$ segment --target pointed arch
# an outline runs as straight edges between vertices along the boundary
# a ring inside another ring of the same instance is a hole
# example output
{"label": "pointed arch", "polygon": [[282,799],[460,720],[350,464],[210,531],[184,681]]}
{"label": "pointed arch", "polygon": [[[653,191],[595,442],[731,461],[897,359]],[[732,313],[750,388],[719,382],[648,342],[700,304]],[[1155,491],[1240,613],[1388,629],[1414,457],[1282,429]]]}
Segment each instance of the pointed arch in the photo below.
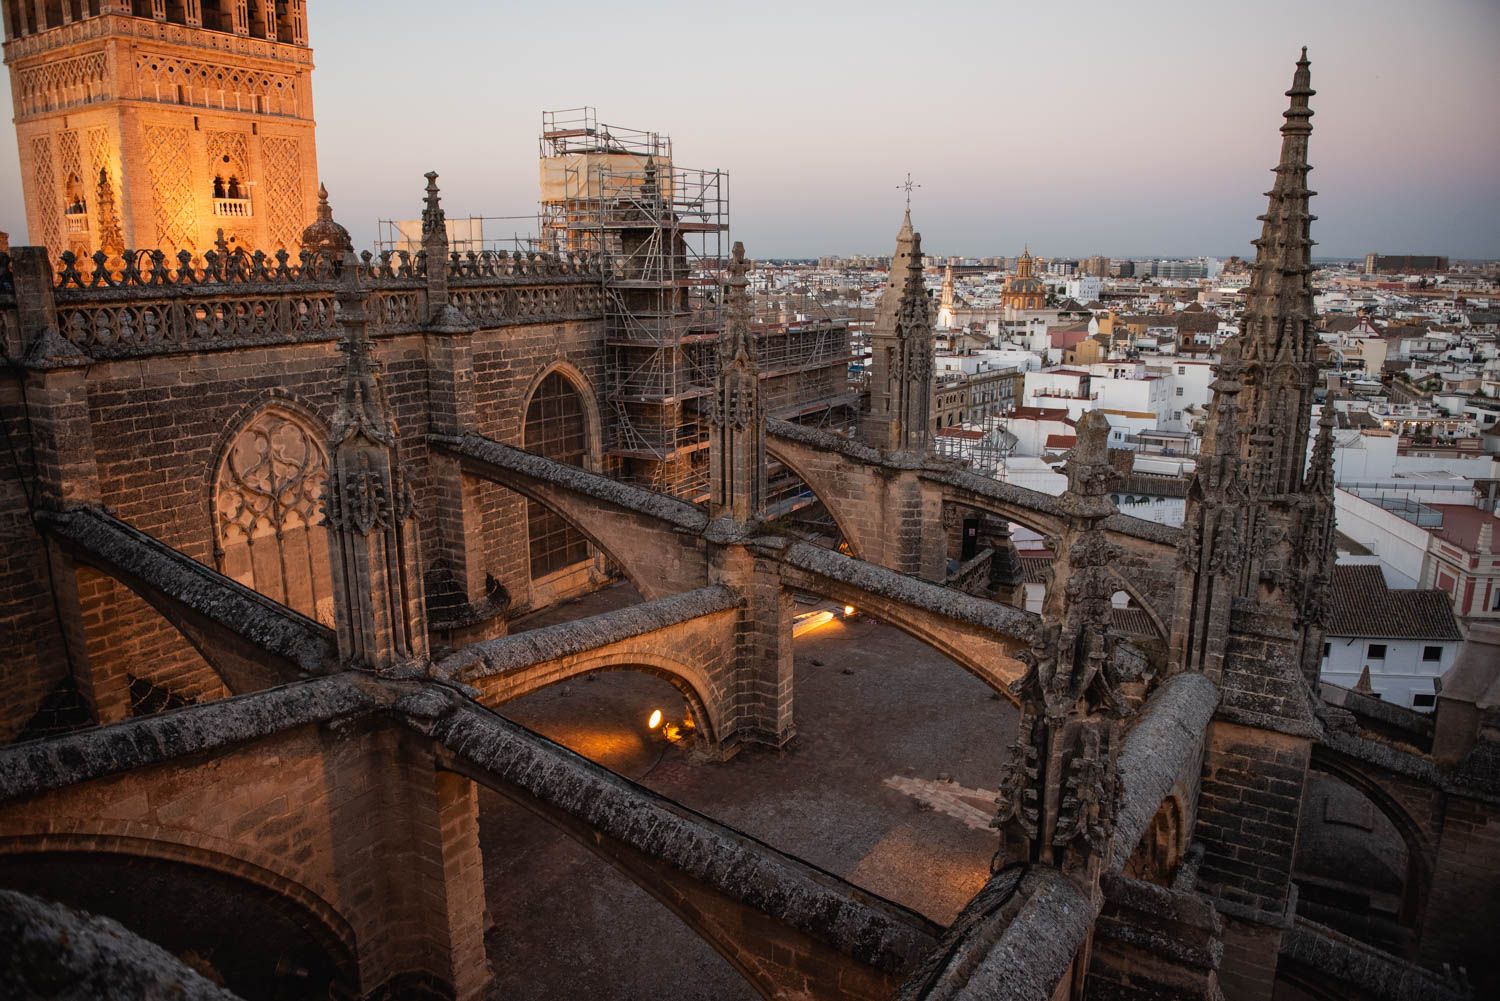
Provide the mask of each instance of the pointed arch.
{"label": "pointed arch", "polygon": [[329,471],[326,425],[302,405],[280,396],[266,400],[231,427],[217,454],[210,483],[209,509],[216,567],[224,575],[323,624],[332,625],[333,607],[329,543],[321,505]]}
{"label": "pointed arch", "polygon": [[[602,450],[597,402],[585,376],[566,360],[558,359],[542,369],[534,378],[522,400],[521,422],[521,448],[565,464],[592,470],[597,466]],[[591,560],[588,538],[560,514],[531,499],[526,505],[529,571],[533,583],[572,573]]]}

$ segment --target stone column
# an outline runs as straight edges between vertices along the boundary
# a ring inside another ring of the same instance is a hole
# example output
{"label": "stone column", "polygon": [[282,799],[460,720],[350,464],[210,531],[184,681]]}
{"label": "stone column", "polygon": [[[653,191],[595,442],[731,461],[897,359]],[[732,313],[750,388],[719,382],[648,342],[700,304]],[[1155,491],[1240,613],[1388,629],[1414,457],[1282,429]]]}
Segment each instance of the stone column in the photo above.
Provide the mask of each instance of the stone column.
{"label": "stone column", "polygon": [[742,545],[727,545],[715,555],[711,575],[716,582],[732,587],[746,599],[736,628],[733,691],[720,739],[724,756],[733,755],[743,743],[754,742],[782,748],[794,737],[793,700],[792,599],[782,586],[777,561],[754,555]]}

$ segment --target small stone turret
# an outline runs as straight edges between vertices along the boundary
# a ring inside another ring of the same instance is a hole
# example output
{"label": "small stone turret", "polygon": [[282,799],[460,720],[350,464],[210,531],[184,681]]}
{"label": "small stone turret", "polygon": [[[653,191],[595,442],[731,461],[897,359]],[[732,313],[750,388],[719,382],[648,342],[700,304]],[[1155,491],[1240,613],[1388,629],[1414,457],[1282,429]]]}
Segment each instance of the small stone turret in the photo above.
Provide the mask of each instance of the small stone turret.
{"label": "small stone turret", "polygon": [[873,446],[892,452],[926,453],[930,436],[933,341],[930,305],[924,282],[920,233],[913,233],[908,209],[898,238],[889,281],[878,305],[872,347],[870,390],[870,411],[866,419],[866,438]]}
{"label": "small stone turret", "polygon": [[337,260],[342,260],[345,251],[352,251],[352,240],[346,228],[334,221],[326,186],[320,184],[315,219],[303,231],[300,242],[304,250],[330,255]]}

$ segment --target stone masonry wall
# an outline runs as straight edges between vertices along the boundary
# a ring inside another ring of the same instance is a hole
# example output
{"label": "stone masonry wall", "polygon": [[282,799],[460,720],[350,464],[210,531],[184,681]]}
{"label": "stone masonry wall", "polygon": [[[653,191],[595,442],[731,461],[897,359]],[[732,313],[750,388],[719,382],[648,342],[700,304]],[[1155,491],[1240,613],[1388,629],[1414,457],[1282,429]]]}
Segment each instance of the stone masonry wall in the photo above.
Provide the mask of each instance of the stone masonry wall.
{"label": "stone masonry wall", "polygon": [[1445,963],[1465,966],[1478,996],[1492,996],[1500,987],[1500,972],[1496,971],[1494,958],[1500,948],[1500,805],[1459,795],[1448,796],[1437,856],[1436,874],[1425,912],[1418,960],[1432,967]]}
{"label": "stone masonry wall", "polygon": [[[101,501],[125,522],[215,569],[212,493],[217,464],[229,440],[263,406],[280,402],[325,427],[332,415],[343,360],[333,340],[286,345],[146,356],[138,359],[95,362],[87,371],[88,414]],[[0,410],[9,444],[0,453],[0,518],[11,527],[0,544],[0,594],[10,615],[15,659],[6,674],[0,741],[13,738],[67,674],[68,666],[54,612],[45,549],[31,527],[24,484],[31,483],[28,425],[20,385],[9,377],[0,388]],[[561,358],[573,363],[599,393],[602,353],[597,320],[504,327],[476,333],[473,373],[481,432],[519,445],[527,391],[549,364]],[[149,650],[155,658],[130,670],[191,697],[212,697],[222,691],[172,626],[123,588],[96,581],[89,597],[88,647],[136,659]],[[385,388],[400,432],[400,450],[424,515],[433,510],[426,437],[430,424],[426,343],[420,335],[377,338]],[[514,607],[531,604],[524,501],[503,487],[473,482],[471,538],[451,540],[451,547],[478,549],[474,562],[510,587]],[[423,518],[424,556],[428,568],[443,550],[444,519]]]}
{"label": "stone masonry wall", "polygon": [[1194,838],[1205,848],[1199,875],[1200,888],[1216,898],[1226,913],[1225,956],[1220,976],[1226,996],[1237,1001],[1269,998],[1276,968],[1281,926],[1288,918],[1291,874],[1303,786],[1310,755],[1310,742],[1304,738],[1218,720],[1210,726]]}
{"label": "stone masonry wall", "polygon": [[49,583],[46,550],[30,519],[27,494],[31,487],[30,441],[27,431],[23,398],[19,381],[9,374],[0,377],[0,426],[5,436],[0,445],[0,610],[0,634],[5,636],[7,667],[0,675],[0,743],[9,742],[26,726],[47,694],[67,677],[66,653],[57,626]]}
{"label": "stone masonry wall", "polygon": [[[562,363],[569,379],[581,376],[588,385],[577,386],[590,407],[590,457],[598,470],[604,464],[600,447],[606,430],[600,426],[604,409],[604,358],[601,323],[595,320],[560,323],[481,331],[472,338],[477,432],[493,440],[522,447],[522,429],[531,391],[544,371],[554,363]],[[501,486],[468,477],[464,488],[473,495],[473,509],[481,527],[480,544],[494,576],[508,589],[513,610],[539,606],[532,593],[525,499]]]}
{"label": "stone masonry wall", "polygon": [[158,854],[255,880],[312,908],[357,953],[362,987],[368,991],[388,981],[453,983],[455,968],[463,971],[461,997],[475,997],[485,972],[482,957],[483,905],[473,783],[434,771],[431,753],[420,738],[395,725],[358,723],[334,729],[303,727],[205,761],[194,759],[134,771],[0,806],[0,852],[71,850]]}

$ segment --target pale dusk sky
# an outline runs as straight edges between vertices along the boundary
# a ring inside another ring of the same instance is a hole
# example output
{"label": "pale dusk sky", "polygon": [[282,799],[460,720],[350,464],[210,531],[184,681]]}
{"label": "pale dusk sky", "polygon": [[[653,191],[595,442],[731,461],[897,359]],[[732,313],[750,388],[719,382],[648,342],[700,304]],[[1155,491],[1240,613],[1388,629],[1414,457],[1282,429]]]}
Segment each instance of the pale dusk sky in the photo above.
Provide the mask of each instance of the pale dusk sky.
{"label": "pale dusk sky", "polygon": [[[1248,255],[1278,152],[1280,116],[1299,46],[1308,44],[1315,89],[1312,143],[1316,254],[1354,257],[1370,251],[1500,257],[1500,1],[1474,0],[1216,3],[1180,2],[1030,4],[798,3],[499,3],[418,5],[394,0],[308,0],[320,169],[338,217],[362,246],[374,241],[377,217],[416,217],[427,169],[441,172],[445,206],[452,214],[531,215],[537,207],[537,138],[542,110],[594,104],[603,122],[670,133],[679,165],[728,170],[733,235],[758,257],[888,252],[902,212],[901,179],[910,170],[918,183],[912,214],[930,252],[968,255],[1015,254],[1025,242],[1042,255]],[[25,233],[14,131],[0,139],[0,226],[20,245]]]}

